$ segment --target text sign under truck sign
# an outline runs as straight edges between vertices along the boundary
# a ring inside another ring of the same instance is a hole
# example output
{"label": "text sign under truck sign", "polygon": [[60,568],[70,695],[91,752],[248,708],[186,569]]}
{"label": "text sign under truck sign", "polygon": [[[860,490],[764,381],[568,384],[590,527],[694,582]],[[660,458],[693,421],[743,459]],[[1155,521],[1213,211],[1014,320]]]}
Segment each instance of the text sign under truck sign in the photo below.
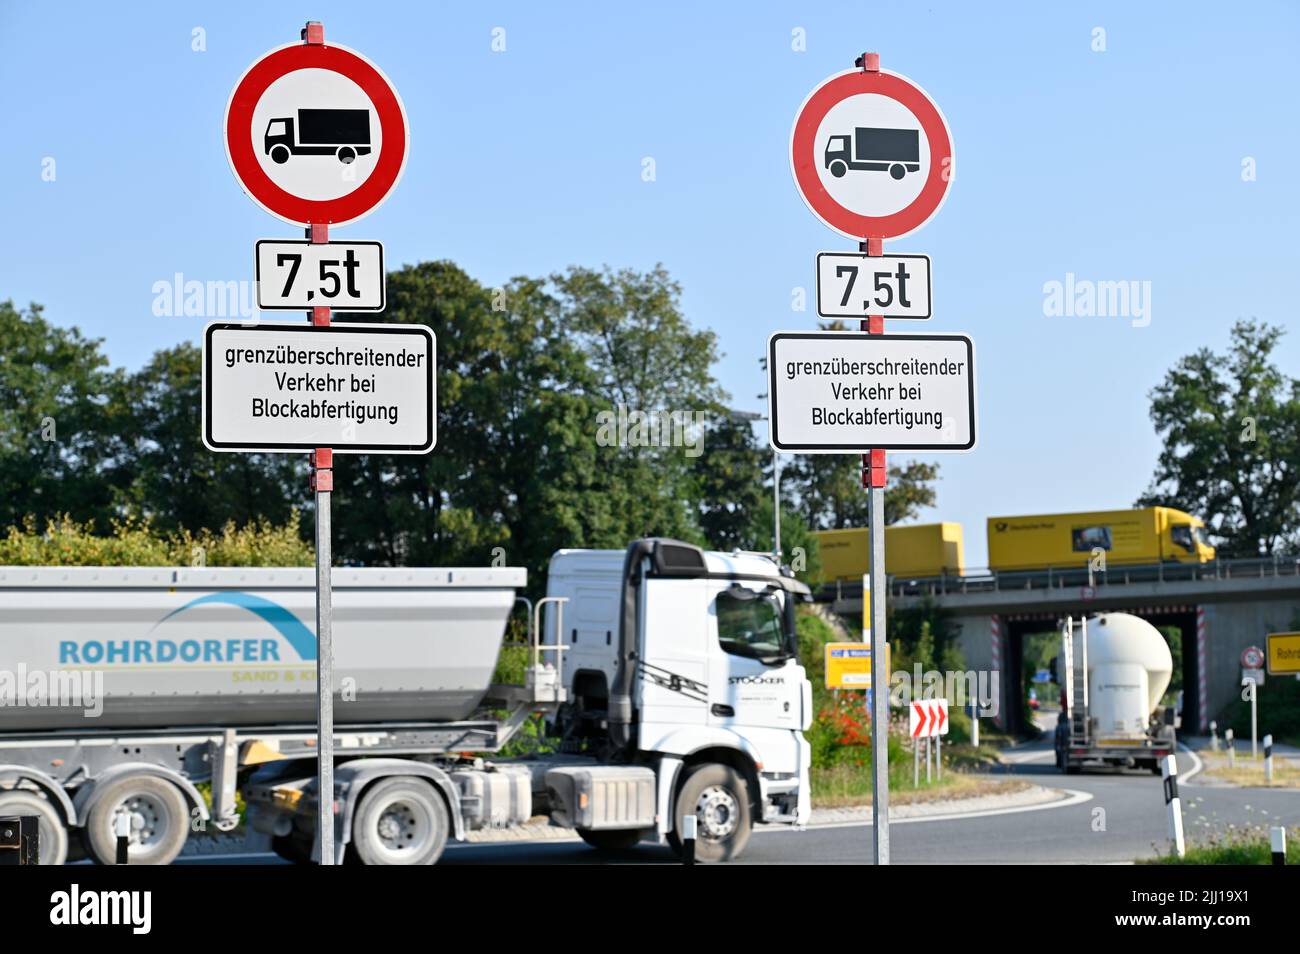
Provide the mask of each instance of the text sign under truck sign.
{"label": "text sign under truck sign", "polygon": [[291,452],[331,446],[338,453],[427,453],[436,443],[435,384],[435,339],[431,330],[421,325],[335,324],[324,326],[219,322],[207,326],[204,338],[202,432],[205,445],[213,451]]}
{"label": "text sign under truck sign", "polygon": [[973,342],[963,335],[869,335],[837,333],[779,332],[769,338],[769,404],[771,445],[778,451],[809,453],[851,453],[874,449],[930,451],[966,451],[976,444],[975,388]]}

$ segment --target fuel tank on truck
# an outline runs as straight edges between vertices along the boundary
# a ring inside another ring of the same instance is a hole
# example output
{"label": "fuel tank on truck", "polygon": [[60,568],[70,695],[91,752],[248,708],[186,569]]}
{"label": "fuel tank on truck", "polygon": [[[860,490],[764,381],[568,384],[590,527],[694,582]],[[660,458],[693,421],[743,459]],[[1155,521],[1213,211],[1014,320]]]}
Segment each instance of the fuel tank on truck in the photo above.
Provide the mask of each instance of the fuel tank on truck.
{"label": "fuel tank on truck", "polygon": [[[131,727],[228,726],[314,722],[316,718],[315,571],[308,568],[212,568],[0,567],[0,680],[7,672],[20,693],[44,679],[46,685],[83,673],[77,684],[91,688],[102,673],[102,715],[86,717],[87,706],[37,706],[33,697],[0,699],[0,732]],[[338,724],[390,721],[455,721],[469,716],[480,702],[492,678],[508,617],[527,572],[519,568],[367,568],[332,570],[335,718]]]}

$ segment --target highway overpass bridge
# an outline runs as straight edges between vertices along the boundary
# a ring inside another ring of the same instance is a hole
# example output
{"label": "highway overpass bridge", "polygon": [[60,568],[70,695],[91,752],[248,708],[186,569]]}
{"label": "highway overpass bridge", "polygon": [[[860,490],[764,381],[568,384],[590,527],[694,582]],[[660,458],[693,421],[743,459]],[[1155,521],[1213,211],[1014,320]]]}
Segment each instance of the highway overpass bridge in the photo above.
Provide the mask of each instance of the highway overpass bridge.
{"label": "highway overpass bridge", "polygon": [[[1105,611],[1131,612],[1159,626],[1174,626],[1182,633],[1184,732],[1208,733],[1208,723],[1240,693],[1240,653],[1247,645],[1263,645],[1266,633],[1295,629],[1300,622],[1300,556],[1226,561],[1203,564],[1114,569],[1093,575],[1074,569],[1021,573],[986,572],[919,580],[889,579],[889,600],[894,608],[914,606],[929,598],[951,613],[968,668],[1000,672],[1000,724],[1017,730],[1023,723],[1023,644],[1025,636],[1052,630],[1068,615],[1079,616]],[[863,609],[861,582],[827,585],[818,596],[837,612],[858,615]]]}

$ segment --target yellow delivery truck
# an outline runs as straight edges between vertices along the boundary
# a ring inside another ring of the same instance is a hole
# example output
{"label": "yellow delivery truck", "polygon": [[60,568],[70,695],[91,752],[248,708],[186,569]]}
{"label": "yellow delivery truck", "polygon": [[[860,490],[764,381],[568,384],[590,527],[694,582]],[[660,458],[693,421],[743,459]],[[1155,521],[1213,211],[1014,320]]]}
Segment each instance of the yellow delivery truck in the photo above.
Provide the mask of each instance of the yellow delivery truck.
{"label": "yellow delivery truck", "polygon": [[[963,569],[963,544],[962,527],[958,522],[887,527],[885,532],[886,570],[888,576],[914,578],[946,575],[960,575]],[[823,580],[828,583],[838,580],[860,582],[863,574],[869,572],[869,532],[865,527],[814,532],[818,541]]]}
{"label": "yellow delivery truck", "polygon": [[1203,520],[1167,506],[1139,509],[1040,515],[993,517],[988,518],[988,562],[990,569],[1007,571],[1086,566],[1098,548],[1104,554],[1107,567],[1158,564],[1164,562],[1203,563],[1214,559],[1215,551],[1206,540]]}

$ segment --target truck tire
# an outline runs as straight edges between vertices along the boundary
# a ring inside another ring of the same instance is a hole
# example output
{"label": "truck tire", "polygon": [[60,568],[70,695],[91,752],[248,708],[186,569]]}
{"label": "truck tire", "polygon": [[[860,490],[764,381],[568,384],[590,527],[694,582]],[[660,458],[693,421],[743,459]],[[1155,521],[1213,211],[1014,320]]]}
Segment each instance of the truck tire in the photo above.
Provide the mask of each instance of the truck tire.
{"label": "truck tire", "polygon": [[424,780],[408,776],[398,776],[377,782],[364,793],[357,807],[353,823],[352,847],[359,862],[369,865],[431,865],[437,862],[445,847],[450,826],[448,812],[441,796]]}
{"label": "truck tire", "polygon": [[270,158],[277,164],[284,164],[290,157],[290,152],[288,148],[282,145],[275,145],[270,152]]}
{"label": "truck tire", "polygon": [[832,161],[828,169],[835,178],[842,178],[846,173],[848,168],[845,162],[837,159]]}
{"label": "truck tire", "polygon": [[904,165],[900,163],[894,163],[889,168],[889,175],[895,180],[900,180],[904,178],[906,174],[906,169]]}
{"label": "truck tire", "polygon": [[356,150],[351,147],[343,146],[337,152],[337,157],[340,162],[346,165],[351,163],[356,159],[357,155]]}
{"label": "truck tire", "polygon": [[640,841],[643,833],[643,829],[618,829],[616,830],[578,830],[579,835],[585,843],[599,851],[611,853],[622,853],[632,850]]}
{"label": "truck tire", "polygon": [[93,804],[87,816],[84,834],[86,849],[97,864],[115,865],[117,838],[114,830],[116,818],[124,812],[131,816],[132,825],[128,843],[128,864],[168,865],[178,856],[188,838],[190,817],[185,796],[171,782],[149,775],[132,775],[111,783],[96,793]]}
{"label": "truck tire", "polygon": [[669,840],[676,852],[681,853],[680,834],[686,814],[693,814],[697,816],[696,860],[705,863],[725,862],[739,857],[746,845],[752,830],[750,799],[747,783],[741,774],[729,766],[714,763],[697,766],[687,775],[677,796],[674,811],[674,836]]}
{"label": "truck tire", "polygon": [[37,816],[39,836],[39,864],[44,865],[63,865],[68,857],[69,837],[61,812],[42,794],[31,790],[15,789],[0,792],[0,816]]}

